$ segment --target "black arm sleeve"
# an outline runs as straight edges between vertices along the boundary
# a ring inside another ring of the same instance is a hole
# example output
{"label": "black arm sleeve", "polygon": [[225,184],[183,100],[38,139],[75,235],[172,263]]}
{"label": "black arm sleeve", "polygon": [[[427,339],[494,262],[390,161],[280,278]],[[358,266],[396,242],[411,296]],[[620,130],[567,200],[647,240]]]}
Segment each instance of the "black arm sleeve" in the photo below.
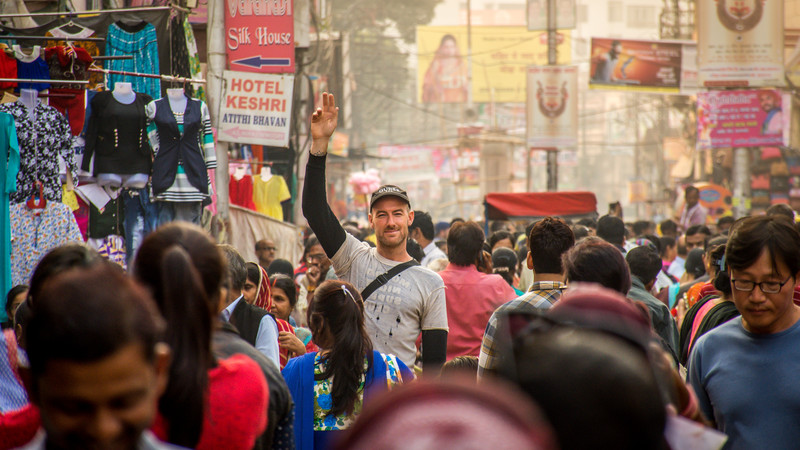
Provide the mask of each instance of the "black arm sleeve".
{"label": "black arm sleeve", "polygon": [[430,376],[434,376],[438,375],[440,370],[446,359],[447,340],[448,332],[444,330],[435,329],[437,330],[422,330],[422,356],[423,374]]}
{"label": "black arm sleeve", "polygon": [[328,257],[332,258],[343,244],[346,238],[346,233],[327,203],[325,172],[326,157],[309,155],[303,189],[302,208],[304,215]]}

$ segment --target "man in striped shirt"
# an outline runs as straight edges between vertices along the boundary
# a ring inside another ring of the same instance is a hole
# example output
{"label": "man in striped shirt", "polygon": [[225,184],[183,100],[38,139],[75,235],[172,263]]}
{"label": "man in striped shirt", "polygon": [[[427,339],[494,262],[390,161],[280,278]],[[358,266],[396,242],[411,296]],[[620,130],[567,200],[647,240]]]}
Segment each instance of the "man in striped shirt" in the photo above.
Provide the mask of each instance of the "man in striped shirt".
{"label": "man in striped shirt", "polygon": [[534,224],[528,238],[527,266],[534,271],[534,282],[525,294],[501,306],[491,315],[486,328],[480,350],[478,376],[482,378],[486,373],[496,371],[500,364],[500,357],[496,334],[500,316],[512,313],[524,313],[548,309],[557,302],[565,288],[561,257],[575,242],[574,234],[567,223],[560,218],[548,217]]}

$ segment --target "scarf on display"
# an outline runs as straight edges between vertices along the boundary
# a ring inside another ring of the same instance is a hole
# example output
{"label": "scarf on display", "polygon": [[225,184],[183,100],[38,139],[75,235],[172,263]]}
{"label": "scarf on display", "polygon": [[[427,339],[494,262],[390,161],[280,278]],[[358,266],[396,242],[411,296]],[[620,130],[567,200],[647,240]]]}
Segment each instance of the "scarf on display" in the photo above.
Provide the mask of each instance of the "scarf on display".
{"label": "scarf on display", "polygon": [[[271,295],[271,288],[266,270],[259,265],[259,277],[258,288],[254,303],[257,306],[271,313],[272,302]],[[277,325],[278,332],[286,331],[295,334],[293,327],[286,321],[278,318],[273,315]],[[279,348],[280,368],[283,369],[286,365],[289,359],[289,350],[285,348]]]}

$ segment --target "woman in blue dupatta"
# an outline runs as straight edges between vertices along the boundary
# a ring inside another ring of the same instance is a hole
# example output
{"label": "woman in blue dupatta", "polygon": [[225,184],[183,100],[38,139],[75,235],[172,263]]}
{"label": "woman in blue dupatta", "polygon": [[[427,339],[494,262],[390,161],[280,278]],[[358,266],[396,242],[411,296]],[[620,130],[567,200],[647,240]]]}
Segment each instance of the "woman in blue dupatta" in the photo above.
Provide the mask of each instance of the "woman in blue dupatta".
{"label": "woman in blue dupatta", "polygon": [[322,283],[316,290],[307,311],[308,323],[315,343],[319,346],[320,350],[290,360],[284,369],[283,374],[296,405],[295,418],[295,441],[298,450],[324,449],[329,447],[335,437],[353,423],[361,410],[364,400],[399,383],[413,379],[413,372],[394,355],[386,355],[374,350],[365,328],[363,301],[358,291],[349,283],[337,280],[329,280]]}

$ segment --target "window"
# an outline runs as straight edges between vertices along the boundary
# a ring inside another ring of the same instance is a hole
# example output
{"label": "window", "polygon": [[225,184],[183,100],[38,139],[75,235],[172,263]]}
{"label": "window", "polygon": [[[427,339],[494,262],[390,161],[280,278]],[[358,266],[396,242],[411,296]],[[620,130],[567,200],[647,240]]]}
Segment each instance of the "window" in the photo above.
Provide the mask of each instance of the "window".
{"label": "window", "polygon": [[609,22],[623,22],[623,6],[622,2],[618,1],[610,1],[608,4],[608,18]]}
{"label": "window", "polygon": [[626,23],[628,27],[635,28],[650,28],[656,26],[656,8],[652,6],[628,6],[627,19]]}

